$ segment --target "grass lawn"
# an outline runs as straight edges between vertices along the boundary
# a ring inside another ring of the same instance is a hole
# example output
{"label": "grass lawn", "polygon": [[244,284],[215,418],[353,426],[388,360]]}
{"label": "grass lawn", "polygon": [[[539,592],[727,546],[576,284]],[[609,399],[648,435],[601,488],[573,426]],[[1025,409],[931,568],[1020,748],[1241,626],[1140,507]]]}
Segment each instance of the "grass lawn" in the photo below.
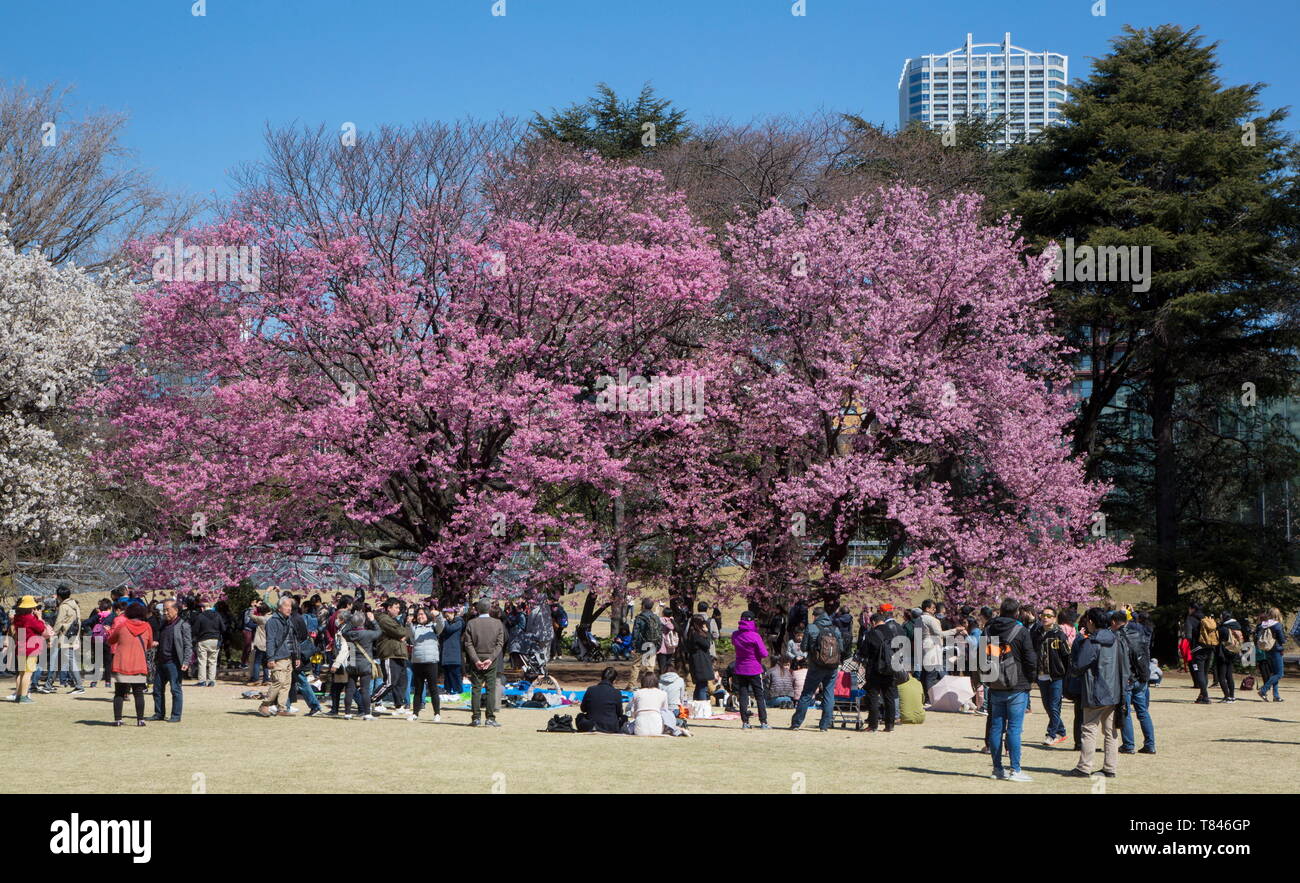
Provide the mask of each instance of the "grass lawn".
{"label": "grass lawn", "polygon": [[[186,687],[184,722],[134,727],[128,697],[128,726],[112,728],[110,692],[102,686],[82,696],[36,696],[33,704],[0,703],[0,736],[13,752],[33,759],[38,765],[7,764],[0,773],[0,793],[32,791],[109,793],[188,792],[202,786],[210,793],[313,792],[764,792],[973,792],[1004,791],[1089,793],[1094,784],[1062,775],[1077,762],[1076,752],[1041,745],[1046,719],[1037,702],[1027,719],[1023,767],[1035,780],[1027,784],[991,781],[989,758],[980,754],[984,717],[930,713],[922,726],[900,725],[894,733],[817,732],[815,710],[798,733],[786,731],[792,711],[772,711],[773,731],[741,730],[739,721],[695,722],[693,739],[538,733],[552,713],[538,710],[504,710],[501,729],[471,729],[467,710],[444,709],[441,724],[381,718],[370,722],[305,717],[264,719],[255,714],[256,701],[239,699],[242,686],[224,683],[212,688]],[[1151,690],[1159,755],[1120,756],[1119,777],[1105,782],[1107,793],[1214,793],[1243,790],[1267,776],[1281,789],[1292,788],[1290,772],[1300,768],[1300,691],[1294,678],[1283,679],[1283,704],[1263,703],[1252,692],[1233,704],[1196,705],[1186,676],[1167,675],[1164,686]]]}

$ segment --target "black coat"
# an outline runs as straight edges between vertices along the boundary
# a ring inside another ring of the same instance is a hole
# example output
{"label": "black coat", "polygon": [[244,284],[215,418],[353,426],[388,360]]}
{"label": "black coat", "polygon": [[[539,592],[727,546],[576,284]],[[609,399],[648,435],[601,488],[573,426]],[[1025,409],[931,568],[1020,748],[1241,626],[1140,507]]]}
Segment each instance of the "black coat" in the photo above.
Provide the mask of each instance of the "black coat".
{"label": "black coat", "polygon": [[894,637],[894,631],[888,622],[863,631],[860,641],[860,655],[868,677],[884,680],[893,676],[892,658],[893,654],[892,642]]}
{"label": "black coat", "polygon": [[582,712],[587,716],[596,732],[616,733],[620,732],[622,717],[622,699],[620,691],[611,684],[603,681],[586,690],[580,707]]}
{"label": "black coat", "polygon": [[712,641],[708,636],[703,636],[692,630],[688,633],[685,643],[685,651],[688,655],[690,671],[692,679],[697,684],[706,682],[714,679],[713,659],[709,651]]}

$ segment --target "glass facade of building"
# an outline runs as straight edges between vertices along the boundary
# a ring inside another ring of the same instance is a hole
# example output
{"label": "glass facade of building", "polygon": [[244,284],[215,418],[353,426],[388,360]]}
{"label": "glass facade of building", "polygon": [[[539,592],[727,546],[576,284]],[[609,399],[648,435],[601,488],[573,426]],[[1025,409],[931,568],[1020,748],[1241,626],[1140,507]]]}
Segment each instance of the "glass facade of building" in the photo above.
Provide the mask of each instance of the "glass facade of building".
{"label": "glass facade of building", "polygon": [[1012,45],[1010,32],[1000,44],[975,42],[969,33],[963,46],[943,54],[930,54],[905,60],[899,82],[900,127],[915,119],[941,130],[969,116],[1004,120],[997,146],[1020,142],[1060,120],[1059,108],[1066,100],[1065,86],[1068,81],[1068,56],[1049,52],[1036,52]]}

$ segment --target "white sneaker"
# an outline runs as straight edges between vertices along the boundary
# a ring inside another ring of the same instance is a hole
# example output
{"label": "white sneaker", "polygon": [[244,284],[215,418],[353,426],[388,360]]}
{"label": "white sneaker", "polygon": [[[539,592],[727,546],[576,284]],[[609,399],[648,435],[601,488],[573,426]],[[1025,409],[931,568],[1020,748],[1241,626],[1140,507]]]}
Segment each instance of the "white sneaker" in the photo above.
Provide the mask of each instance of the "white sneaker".
{"label": "white sneaker", "polygon": [[1004,780],[1008,778],[1008,773],[1004,770],[998,770],[991,773],[991,778],[997,780]]}
{"label": "white sneaker", "polygon": [[433,717],[433,722],[438,723],[440,722],[440,715],[436,713]]}
{"label": "white sneaker", "polygon": [[299,712],[298,706],[290,705],[287,710],[289,714],[295,714]]}
{"label": "white sneaker", "polygon": [[369,714],[361,716],[360,720],[375,720],[376,718],[375,716]]}
{"label": "white sneaker", "polygon": [[413,712],[407,715],[408,721],[413,722],[417,722],[419,719],[419,715]]}
{"label": "white sneaker", "polygon": [[1006,780],[1017,782],[1031,782],[1034,780],[1022,771],[1014,771],[1005,776]]}
{"label": "white sneaker", "polygon": [[354,716],[351,714],[343,714],[342,717],[346,720],[352,720]]}

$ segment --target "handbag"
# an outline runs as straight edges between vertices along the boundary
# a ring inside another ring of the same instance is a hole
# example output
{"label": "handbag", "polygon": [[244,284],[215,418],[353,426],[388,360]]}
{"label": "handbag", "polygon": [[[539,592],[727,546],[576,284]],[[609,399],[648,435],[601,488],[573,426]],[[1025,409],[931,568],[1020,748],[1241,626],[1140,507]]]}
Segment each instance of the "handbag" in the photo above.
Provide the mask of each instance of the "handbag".
{"label": "handbag", "polygon": [[[363,655],[370,665],[370,675],[372,679],[377,679],[380,675],[380,670],[378,665],[364,648],[358,643],[354,642],[353,646]],[[360,674],[359,667],[355,667],[358,669],[357,673]]]}

